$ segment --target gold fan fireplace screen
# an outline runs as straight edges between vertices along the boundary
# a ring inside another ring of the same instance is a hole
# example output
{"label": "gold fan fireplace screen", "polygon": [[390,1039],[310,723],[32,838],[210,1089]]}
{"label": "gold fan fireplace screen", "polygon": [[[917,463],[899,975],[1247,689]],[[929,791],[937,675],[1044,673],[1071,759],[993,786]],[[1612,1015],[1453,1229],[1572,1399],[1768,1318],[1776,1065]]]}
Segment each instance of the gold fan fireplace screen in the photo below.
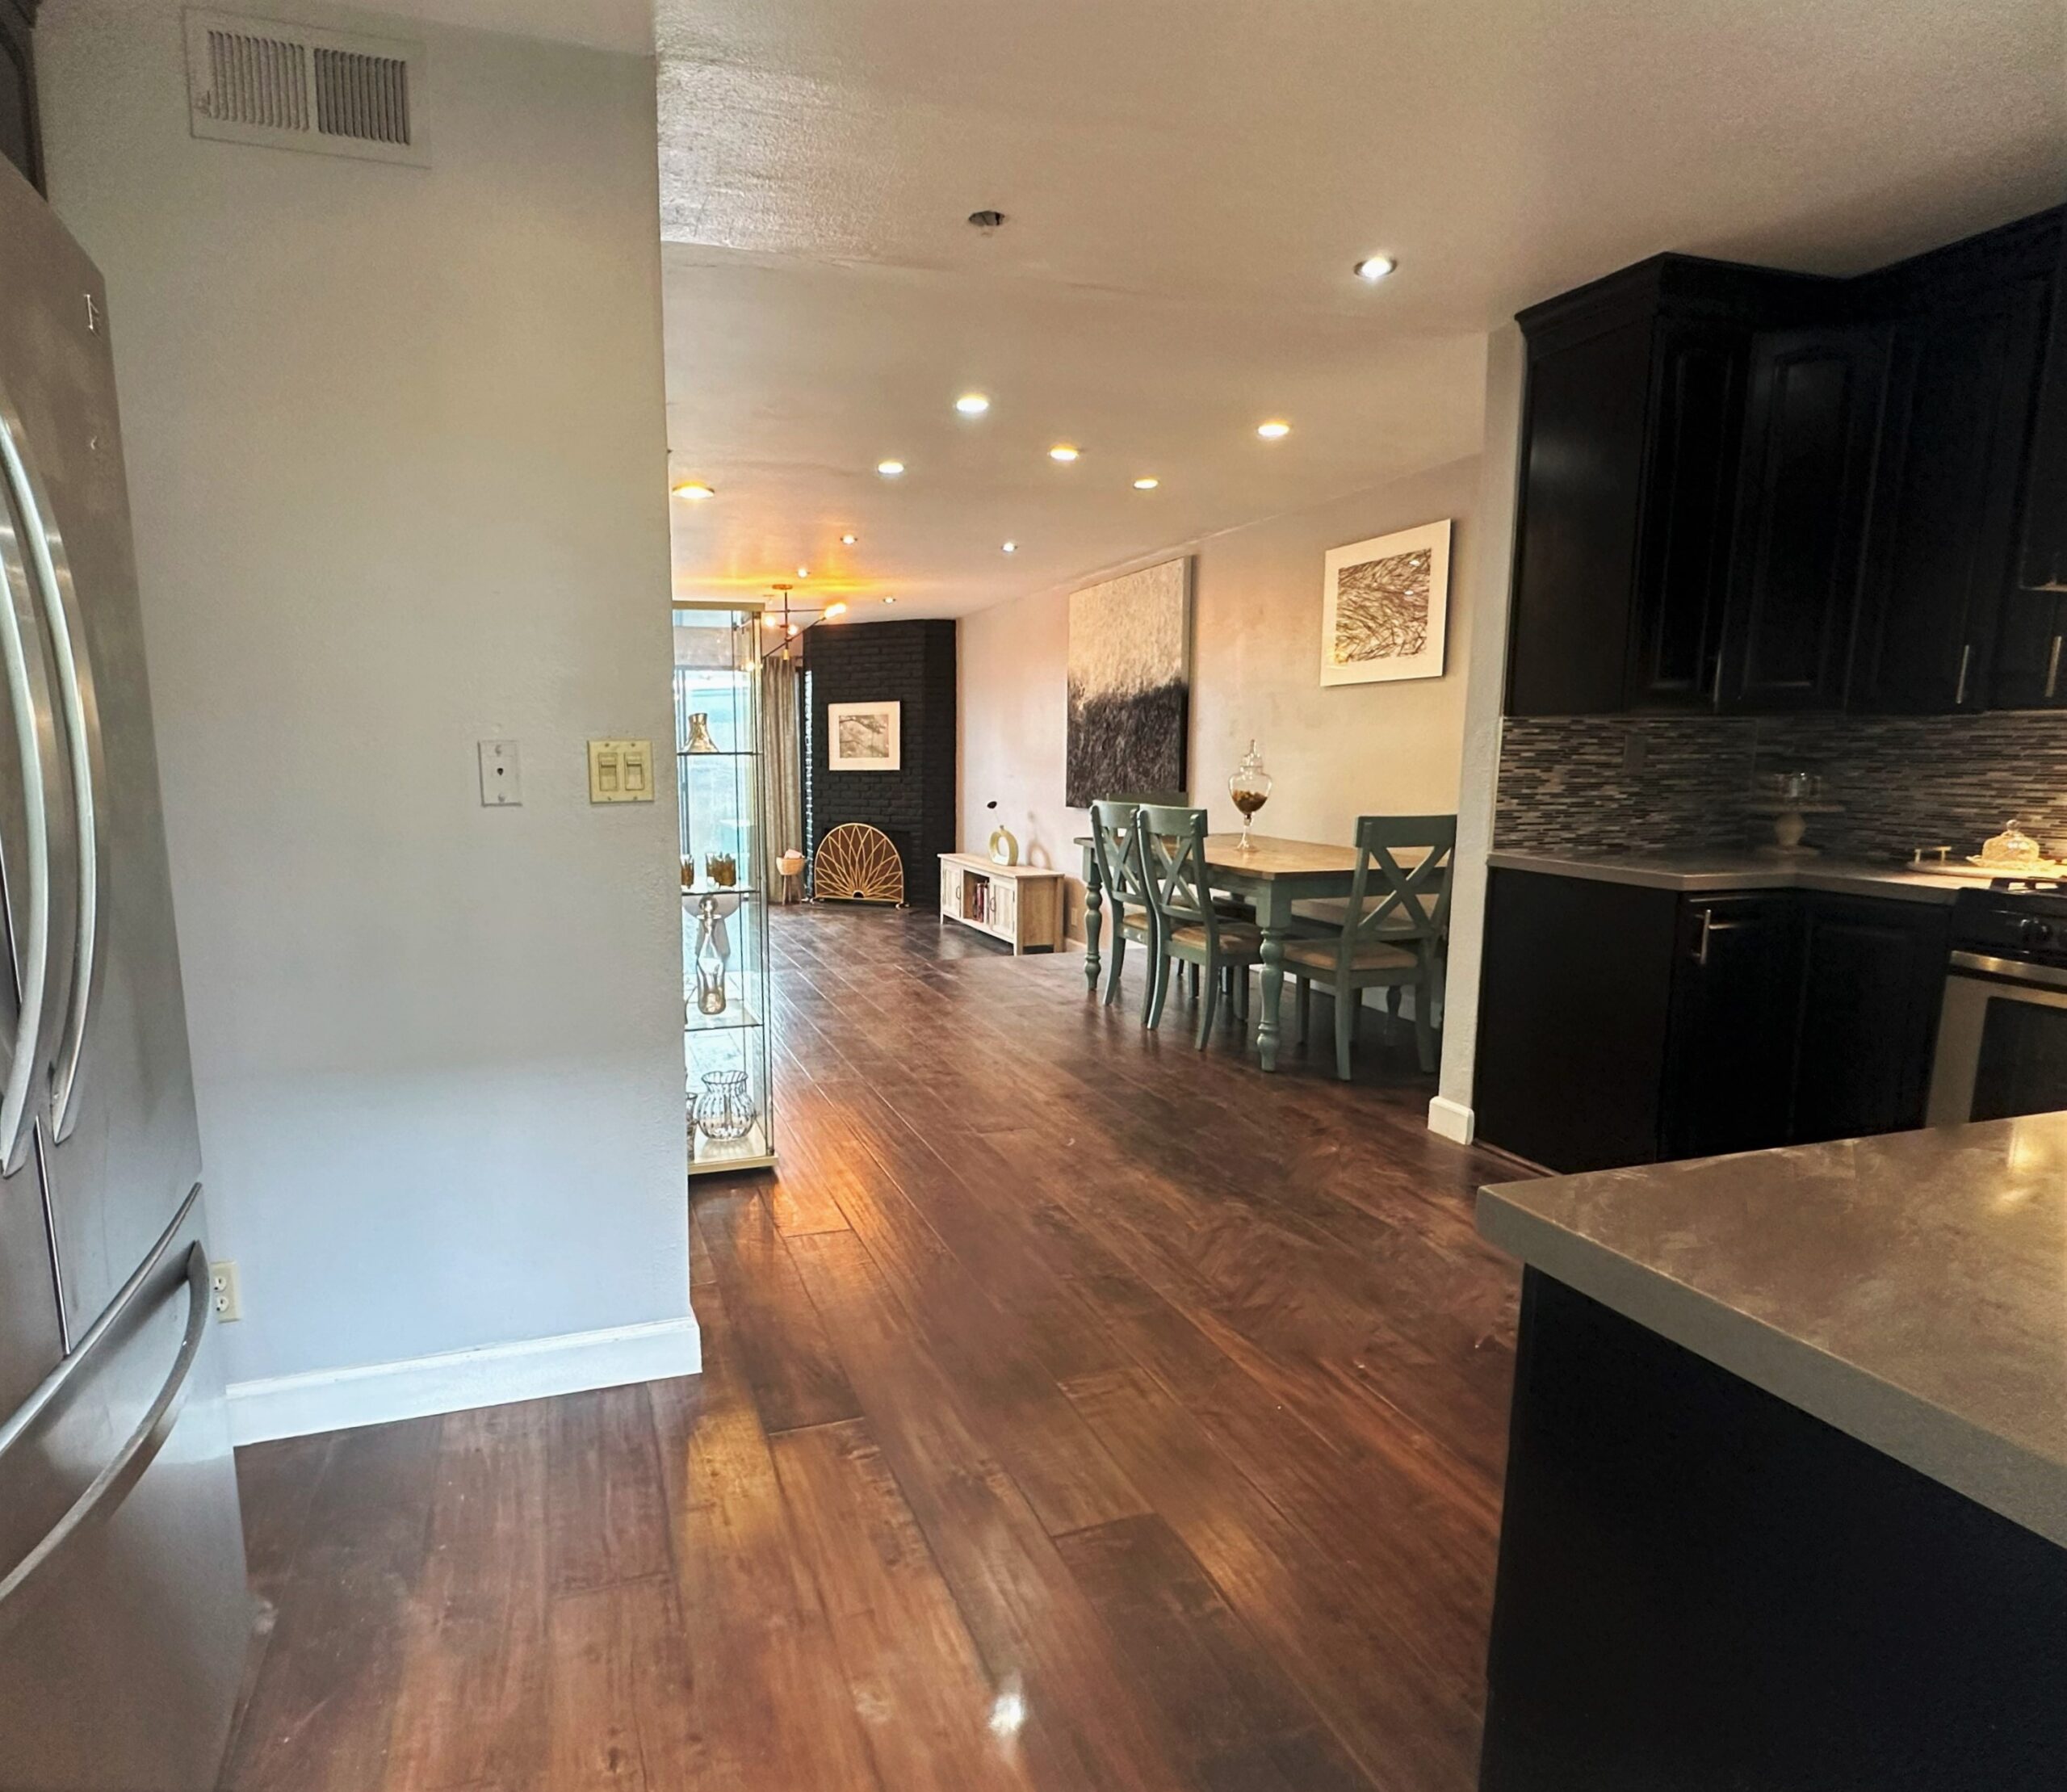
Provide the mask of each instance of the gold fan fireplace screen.
{"label": "gold fan fireplace screen", "polygon": [[903,862],[893,843],[881,830],[866,824],[844,824],[832,829],[818,845],[812,867],[812,890],[815,900],[904,904],[905,890]]}

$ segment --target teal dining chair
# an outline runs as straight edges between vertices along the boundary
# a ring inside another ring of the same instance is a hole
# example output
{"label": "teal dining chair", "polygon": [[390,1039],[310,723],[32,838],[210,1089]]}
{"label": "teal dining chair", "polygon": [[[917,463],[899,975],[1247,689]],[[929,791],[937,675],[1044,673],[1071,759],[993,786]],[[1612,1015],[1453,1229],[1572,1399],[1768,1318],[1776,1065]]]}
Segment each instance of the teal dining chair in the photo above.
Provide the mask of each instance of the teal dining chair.
{"label": "teal dining chair", "polygon": [[1141,943],[1147,955],[1149,986],[1144,996],[1143,1019],[1145,1024],[1155,980],[1156,921],[1134,833],[1134,820],[1143,804],[1138,796],[1095,800],[1091,806],[1092,849],[1113,927],[1105,1004],[1117,1001],[1126,944],[1130,939]]}
{"label": "teal dining chair", "polygon": [[[1319,983],[1333,990],[1337,1075],[1344,1081],[1351,1077],[1351,1049],[1363,988],[1413,989],[1417,1052],[1423,1072],[1436,1069],[1434,1009],[1442,993],[1451,870],[1456,837],[1456,816],[1360,816],[1356,828],[1356,862],[1344,925],[1331,934],[1294,938],[1284,948],[1284,970],[1299,980],[1298,1001],[1303,1022],[1310,984]],[[1402,867],[1400,855],[1423,854],[1410,868]]]}
{"label": "teal dining chair", "polygon": [[1159,1025],[1173,960],[1190,965],[1198,980],[1197,1045],[1202,1051],[1210,1041],[1225,976],[1228,980],[1238,1017],[1244,1011],[1248,967],[1261,961],[1261,934],[1253,924],[1224,917],[1213,899],[1204,850],[1208,830],[1206,811],[1176,806],[1143,805],[1137,812],[1133,832],[1155,920],[1155,965],[1146,1024],[1152,1029]]}

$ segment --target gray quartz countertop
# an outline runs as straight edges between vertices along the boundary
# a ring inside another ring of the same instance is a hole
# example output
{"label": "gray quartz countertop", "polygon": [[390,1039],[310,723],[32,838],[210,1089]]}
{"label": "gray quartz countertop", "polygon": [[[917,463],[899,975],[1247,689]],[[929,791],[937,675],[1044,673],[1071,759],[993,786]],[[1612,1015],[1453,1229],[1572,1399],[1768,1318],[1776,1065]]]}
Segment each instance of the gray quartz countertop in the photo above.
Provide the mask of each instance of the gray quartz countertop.
{"label": "gray quartz countertop", "polygon": [[1789,860],[1747,853],[1587,854],[1495,850],[1487,860],[1493,867],[1698,893],[1717,893],[1797,888],[1950,904],[1960,888],[1976,886],[1977,879],[1919,871],[1901,866],[1818,858]]}
{"label": "gray quartz countertop", "polygon": [[1479,1194],[1477,1223],[1485,1237],[1537,1269],[2030,1530],[2067,1547],[2067,1113],[1490,1186]]}

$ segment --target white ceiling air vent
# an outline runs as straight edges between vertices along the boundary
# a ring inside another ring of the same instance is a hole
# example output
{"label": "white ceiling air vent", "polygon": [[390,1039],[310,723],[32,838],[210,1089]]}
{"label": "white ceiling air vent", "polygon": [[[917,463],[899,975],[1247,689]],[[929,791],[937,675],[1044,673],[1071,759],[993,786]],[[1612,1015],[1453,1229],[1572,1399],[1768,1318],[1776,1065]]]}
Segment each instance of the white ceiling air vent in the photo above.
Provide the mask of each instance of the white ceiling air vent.
{"label": "white ceiling air vent", "polygon": [[191,10],[185,15],[191,131],[195,136],[425,166],[429,163],[418,105],[425,52],[420,43],[319,30],[275,21]]}

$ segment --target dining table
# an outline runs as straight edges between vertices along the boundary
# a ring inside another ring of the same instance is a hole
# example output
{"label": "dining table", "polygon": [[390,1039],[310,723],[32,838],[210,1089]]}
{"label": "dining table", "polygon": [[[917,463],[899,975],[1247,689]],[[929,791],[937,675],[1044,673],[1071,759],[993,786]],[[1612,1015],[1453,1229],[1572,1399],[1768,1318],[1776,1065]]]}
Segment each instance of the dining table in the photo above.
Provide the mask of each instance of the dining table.
{"label": "dining table", "polygon": [[[1358,858],[1354,847],[1254,835],[1245,846],[1239,833],[1209,834],[1204,858],[1211,888],[1250,901],[1261,937],[1261,1000],[1256,1044],[1262,1070],[1274,1072],[1281,1036],[1280,1021],[1285,945],[1293,931],[1294,903],[1350,896]],[[1102,879],[1092,837],[1079,837],[1086,892],[1086,977],[1094,988],[1101,977],[1104,897]]]}

